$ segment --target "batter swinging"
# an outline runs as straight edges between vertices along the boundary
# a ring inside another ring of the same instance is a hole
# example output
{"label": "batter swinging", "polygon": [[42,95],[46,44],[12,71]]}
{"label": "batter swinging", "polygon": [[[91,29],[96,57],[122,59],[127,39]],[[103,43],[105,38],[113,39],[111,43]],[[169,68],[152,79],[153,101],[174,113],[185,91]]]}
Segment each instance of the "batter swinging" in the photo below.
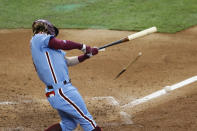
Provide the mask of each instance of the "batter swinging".
{"label": "batter swinging", "polygon": [[[92,48],[83,44],[78,43],[67,40],[60,40],[55,37],[59,34],[59,30],[52,24],[49,21],[40,19],[33,22],[32,27],[33,32],[33,36],[31,40],[31,50],[33,62],[35,66],[38,75],[40,79],[46,86],[45,91],[46,89],[46,95],[51,106],[57,110],[61,118],[61,122],[53,125],[44,131],[70,131],[74,130],[77,126],[77,124],[80,124],[84,131],[101,131],[101,127],[97,126],[91,115],[88,111],[84,102],[84,101],[78,91],[71,83],[69,76],[68,70],[68,66],[72,66],[84,61],[85,60],[98,53],[98,48]],[[84,54],[80,56],[66,57],[66,53],[62,50],[71,50],[76,49],[83,50]]]}

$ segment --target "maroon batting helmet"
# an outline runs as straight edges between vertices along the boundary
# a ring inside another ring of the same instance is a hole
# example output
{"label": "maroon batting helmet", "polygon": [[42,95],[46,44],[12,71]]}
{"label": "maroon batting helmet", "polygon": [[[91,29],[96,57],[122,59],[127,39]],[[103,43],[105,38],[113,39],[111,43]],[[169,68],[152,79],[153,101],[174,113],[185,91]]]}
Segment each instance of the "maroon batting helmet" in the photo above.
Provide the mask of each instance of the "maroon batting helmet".
{"label": "maroon batting helmet", "polygon": [[59,33],[59,32],[58,28],[57,28],[47,20],[41,19],[34,21],[32,25],[32,30],[34,35],[40,32],[44,32],[48,34],[53,35],[56,37]]}

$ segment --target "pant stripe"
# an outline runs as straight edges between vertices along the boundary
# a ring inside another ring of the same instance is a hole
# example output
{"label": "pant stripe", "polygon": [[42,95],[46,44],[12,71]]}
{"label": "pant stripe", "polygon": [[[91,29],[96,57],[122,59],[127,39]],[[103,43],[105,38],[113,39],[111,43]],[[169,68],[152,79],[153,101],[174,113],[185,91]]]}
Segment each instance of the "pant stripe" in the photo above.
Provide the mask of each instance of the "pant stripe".
{"label": "pant stripe", "polygon": [[96,126],[91,119],[90,119],[86,116],[84,114],[79,108],[78,106],[74,104],[71,100],[64,95],[61,88],[59,90],[59,94],[60,94],[62,98],[63,96],[64,101],[65,100],[72,105],[77,112],[86,120],[91,123],[91,124],[95,129],[96,127]]}

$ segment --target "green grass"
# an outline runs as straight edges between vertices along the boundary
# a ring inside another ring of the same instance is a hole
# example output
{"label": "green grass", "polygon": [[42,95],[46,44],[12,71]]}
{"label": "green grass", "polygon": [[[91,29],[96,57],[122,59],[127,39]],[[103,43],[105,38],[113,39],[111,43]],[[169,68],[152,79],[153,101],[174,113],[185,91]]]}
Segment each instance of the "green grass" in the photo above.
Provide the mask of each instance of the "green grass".
{"label": "green grass", "polygon": [[60,28],[92,28],[103,29],[126,30],[133,30],[137,31],[151,27],[156,26],[159,30],[159,32],[164,32],[173,33],[195,25],[197,24],[197,0],[79,0],[15,0],[0,0],[0,28],[30,28],[33,21],[40,18],[47,19],[53,23]]}

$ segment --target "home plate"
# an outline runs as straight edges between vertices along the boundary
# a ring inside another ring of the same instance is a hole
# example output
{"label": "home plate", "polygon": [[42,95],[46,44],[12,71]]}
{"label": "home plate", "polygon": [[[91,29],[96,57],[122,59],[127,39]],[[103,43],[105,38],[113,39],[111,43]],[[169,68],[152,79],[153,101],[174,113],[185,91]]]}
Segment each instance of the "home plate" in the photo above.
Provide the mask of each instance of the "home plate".
{"label": "home plate", "polygon": [[[117,126],[124,125],[133,124],[132,119],[131,121],[131,116],[125,112],[121,111],[120,105],[119,103],[114,97],[110,96],[104,96],[102,97],[98,97],[86,98],[87,104],[89,104],[89,106],[88,106],[90,110],[93,110],[95,116],[97,116],[97,121],[98,123],[102,123],[100,124],[105,127],[110,126]],[[99,120],[103,120],[100,122],[99,121]],[[105,120],[102,119],[105,118]]]}

